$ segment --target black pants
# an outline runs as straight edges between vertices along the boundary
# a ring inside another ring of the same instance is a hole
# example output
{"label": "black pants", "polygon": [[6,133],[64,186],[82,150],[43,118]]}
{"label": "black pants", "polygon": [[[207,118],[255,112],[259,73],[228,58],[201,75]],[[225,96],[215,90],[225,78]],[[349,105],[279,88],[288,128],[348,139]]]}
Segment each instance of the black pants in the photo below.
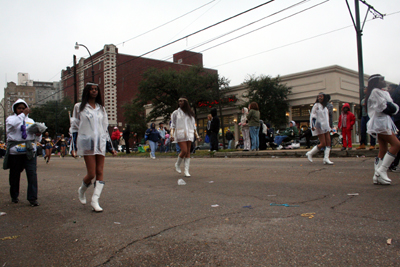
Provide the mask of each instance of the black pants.
{"label": "black pants", "polygon": [[211,151],[215,151],[214,150],[218,151],[218,137],[217,133],[212,132],[210,135]]}
{"label": "black pants", "polygon": [[20,179],[21,173],[25,168],[28,183],[27,198],[28,201],[33,201],[37,200],[38,187],[37,182],[37,159],[36,154],[33,159],[29,160],[26,155],[9,155],[8,162],[10,169],[9,174],[10,194],[12,199],[17,199],[19,195]]}
{"label": "black pants", "polygon": [[[392,163],[390,167],[391,168],[397,167],[399,163],[400,159],[400,151],[399,151],[396,156],[395,160]],[[395,124],[398,129],[400,129],[400,121],[396,121]],[[397,137],[399,138],[398,134]]]}
{"label": "black pants", "polygon": [[306,142],[307,148],[309,148],[311,144],[310,140],[311,140],[312,135],[312,131],[309,129],[308,129],[304,131],[302,135],[299,136],[299,140],[300,139],[304,137],[306,138]]}

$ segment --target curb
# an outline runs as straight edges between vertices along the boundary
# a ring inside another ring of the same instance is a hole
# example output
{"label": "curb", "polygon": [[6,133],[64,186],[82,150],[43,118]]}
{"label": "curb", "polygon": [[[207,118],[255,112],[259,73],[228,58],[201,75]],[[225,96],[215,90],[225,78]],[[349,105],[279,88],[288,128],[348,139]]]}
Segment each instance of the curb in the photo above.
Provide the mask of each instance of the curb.
{"label": "curb", "polygon": [[[295,158],[306,157],[305,154],[310,150],[300,149],[295,149],[291,150],[277,150],[255,151],[249,151],[245,152],[241,151],[235,152],[215,152],[213,157],[218,158],[252,158],[256,157],[273,158],[277,157],[288,158]],[[348,150],[342,151],[339,149],[331,150],[330,158],[353,157],[373,157],[373,158],[377,157],[379,151],[378,149],[372,150]],[[321,151],[312,157],[320,158],[324,157],[323,151]]]}

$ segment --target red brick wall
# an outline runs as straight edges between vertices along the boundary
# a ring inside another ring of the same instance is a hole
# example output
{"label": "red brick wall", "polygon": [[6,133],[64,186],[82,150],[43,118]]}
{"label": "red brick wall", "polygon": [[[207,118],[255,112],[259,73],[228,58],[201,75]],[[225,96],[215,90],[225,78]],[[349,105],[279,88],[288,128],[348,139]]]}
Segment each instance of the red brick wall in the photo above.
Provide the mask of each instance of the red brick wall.
{"label": "red brick wall", "polygon": [[[142,78],[142,74],[150,68],[167,69],[172,69],[178,71],[184,70],[190,68],[190,65],[202,65],[202,54],[187,51],[183,51],[173,55],[176,60],[182,59],[182,63],[180,64],[140,57],[142,58],[129,55],[117,54],[116,68],[117,104],[117,122],[121,122],[125,125],[124,112],[122,107],[125,103],[129,102],[135,97],[138,92],[139,84]],[[104,76],[102,72],[104,69],[104,62],[94,64],[95,76],[95,83],[98,83],[100,76],[102,81],[99,85],[104,101]],[[64,81],[63,80],[64,95],[70,97],[73,101],[74,95],[73,76]],[[91,82],[92,78],[91,69],[91,65],[89,65],[89,68],[84,71],[84,76],[85,82]],[[92,56],[94,60],[103,54],[103,50],[102,50]],[[85,64],[91,64],[91,60],[88,57],[85,61]],[[209,72],[213,73],[217,73],[217,70],[208,69]],[[68,71],[63,71],[62,76],[67,75]],[[71,74],[73,75],[73,67],[71,67]],[[101,64],[101,69],[99,70],[99,64]],[[77,99],[81,99],[79,95]],[[77,81],[79,84],[79,77]]]}

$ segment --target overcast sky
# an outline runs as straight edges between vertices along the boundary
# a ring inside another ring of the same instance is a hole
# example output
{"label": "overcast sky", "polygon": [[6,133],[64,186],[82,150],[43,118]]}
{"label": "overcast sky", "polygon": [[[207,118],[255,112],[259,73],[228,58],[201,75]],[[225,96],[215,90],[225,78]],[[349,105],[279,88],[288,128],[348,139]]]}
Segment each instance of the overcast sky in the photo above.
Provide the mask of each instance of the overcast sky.
{"label": "overcast sky", "polygon": [[[1,40],[0,61],[0,100],[4,94],[3,90],[7,82],[13,81],[17,83],[17,72],[29,73],[30,79],[38,81],[59,81],[61,69],[71,66],[74,53],[79,58],[88,56],[86,49],[75,50],[74,45],[76,41],[87,46],[93,54],[103,48],[104,44],[116,44],[120,53],[138,56],[266,2],[262,0],[148,0],[144,1],[132,0],[72,0],[66,1],[44,0],[0,0],[0,36]],[[185,50],[203,53],[204,67],[217,69],[220,75],[225,77],[231,81],[230,86],[240,85],[249,75],[284,75],[332,65],[338,65],[358,71],[356,35],[345,0],[311,0],[307,1],[295,0],[276,0],[254,10],[149,54],[144,57],[171,61],[172,54]],[[385,76],[387,81],[400,83],[400,0],[365,0],[380,12],[387,15],[382,19],[372,19],[373,15],[368,13],[363,35],[364,73],[369,74],[379,73]],[[361,18],[364,19],[367,9],[360,1]],[[204,43],[232,31],[234,32],[204,45]],[[236,31],[235,30],[257,20],[261,21]],[[354,0],[348,0],[351,8],[354,15]],[[298,3],[299,4],[282,12],[282,10]],[[187,16],[177,18],[189,12]],[[294,14],[306,9],[303,13]],[[165,26],[158,27],[168,22]]]}

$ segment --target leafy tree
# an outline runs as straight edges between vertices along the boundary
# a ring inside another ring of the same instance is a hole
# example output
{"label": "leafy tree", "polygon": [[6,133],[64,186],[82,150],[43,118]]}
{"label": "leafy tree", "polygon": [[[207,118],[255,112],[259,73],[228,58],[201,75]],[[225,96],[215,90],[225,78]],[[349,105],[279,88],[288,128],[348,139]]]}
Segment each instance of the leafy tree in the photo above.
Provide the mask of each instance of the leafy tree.
{"label": "leafy tree", "polygon": [[289,105],[287,101],[287,97],[289,93],[291,88],[284,85],[280,83],[280,77],[272,78],[269,76],[260,75],[259,77],[251,76],[244,81],[244,83],[248,88],[248,92],[242,96],[248,99],[247,105],[252,102],[256,102],[259,106],[260,112],[260,118],[265,119],[273,125],[277,126],[284,125],[287,123],[286,113],[289,109]]}
{"label": "leafy tree", "polygon": [[[205,111],[210,108],[208,106],[202,107],[198,107],[198,102],[210,102],[215,99],[214,97],[219,94],[222,98],[225,93],[224,89],[218,92],[219,84],[225,84],[229,81],[223,78],[219,78],[217,74],[213,74],[208,72],[203,68],[196,66],[180,72],[170,69],[166,70],[154,69],[150,69],[143,74],[143,79],[139,86],[139,92],[134,100],[130,104],[125,106],[127,111],[132,110],[138,111],[138,107],[127,108],[130,105],[142,107],[147,104],[152,104],[152,110],[146,117],[147,122],[157,119],[162,116],[164,121],[169,121],[173,111],[176,110],[179,97],[183,96],[187,97],[196,115],[200,112]],[[127,118],[131,116],[125,112],[125,117]],[[128,120],[129,124],[133,122]]]}
{"label": "leafy tree", "polygon": [[131,133],[132,132],[137,134],[137,138],[144,136],[147,127],[145,115],[145,110],[143,106],[137,103],[128,103],[123,106],[124,110],[124,114],[125,120],[130,126]]}
{"label": "leafy tree", "polygon": [[70,111],[72,114],[74,104],[72,102],[67,96],[63,100],[59,101],[49,101],[42,105],[32,107],[32,112],[29,116],[37,122],[44,122],[47,127],[48,127],[47,131],[49,132],[50,136],[54,137],[61,134],[68,135],[70,124],[69,116],[68,112]]}

